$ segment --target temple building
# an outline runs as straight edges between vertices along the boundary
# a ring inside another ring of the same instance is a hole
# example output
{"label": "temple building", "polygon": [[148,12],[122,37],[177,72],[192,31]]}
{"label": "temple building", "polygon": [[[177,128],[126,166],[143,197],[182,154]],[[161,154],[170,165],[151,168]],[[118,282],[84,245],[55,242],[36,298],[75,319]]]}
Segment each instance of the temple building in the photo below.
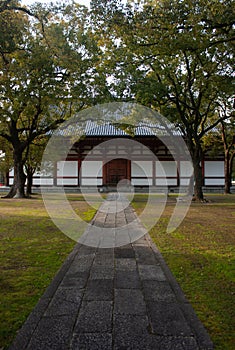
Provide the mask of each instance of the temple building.
{"label": "temple building", "polygon": [[[84,136],[74,143],[65,157],[53,163],[53,168],[47,174],[37,173],[34,175],[33,186],[41,186],[94,187],[107,188],[116,186],[122,180],[128,180],[131,185],[140,188],[145,188],[150,186],[157,187],[167,186],[172,192],[181,186],[188,186],[192,173],[192,167],[187,160],[182,157],[176,152],[175,148],[170,139],[164,138],[164,135],[160,138],[153,133],[151,127],[143,126],[139,126],[135,128],[134,133],[127,132],[126,130],[109,123],[99,125],[92,121],[88,121],[84,132]],[[202,162],[203,180],[203,185],[209,187],[224,186],[224,159],[223,154],[218,154],[215,158],[205,154]],[[182,138],[178,130],[174,132],[175,142],[177,145],[177,138]],[[9,185],[13,184],[13,170],[9,174]]]}

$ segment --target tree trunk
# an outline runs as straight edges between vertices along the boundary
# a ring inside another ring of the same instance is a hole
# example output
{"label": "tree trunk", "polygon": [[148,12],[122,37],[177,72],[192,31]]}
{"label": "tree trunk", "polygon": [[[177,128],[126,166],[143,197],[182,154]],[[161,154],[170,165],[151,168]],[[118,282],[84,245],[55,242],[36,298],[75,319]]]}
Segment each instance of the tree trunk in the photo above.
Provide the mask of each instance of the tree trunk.
{"label": "tree trunk", "polygon": [[14,182],[8,194],[4,197],[2,198],[25,198],[25,191],[24,189],[26,178],[23,167],[23,159],[22,161],[23,152],[20,150],[16,149],[13,151],[14,167]]}
{"label": "tree trunk", "polygon": [[230,194],[231,192],[231,179],[230,162],[230,157],[229,150],[226,150],[225,153],[224,165],[225,181],[224,193],[226,194]]}
{"label": "tree trunk", "polygon": [[32,173],[28,171],[27,174],[27,181],[26,192],[26,196],[29,197],[32,195],[32,191],[33,179],[33,173]]}
{"label": "tree trunk", "polygon": [[189,184],[187,191],[187,196],[188,196],[192,197],[194,193],[194,175],[193,175],[190,177]]}
{"label": "tree trunk", "polygon": [[6,173],[8,172],[4,173],[4,186],[8,186],[8,173]]}
{"label": "tree trunk", "polygon": [[192,141],[192,137],[188,143],[188,149],[189,149],[193,165],[194,173],[194,200],[197,201],[203,201],[204,199],[202,187],[203,186],[202,167],[201,168],[202,155],[202,151],[199,139],[196,144]]}
{"label": "tree trunk", "polygon": [[3,198],[13,198],[15,196],[16,192],[16,188],[15,184],[13,184],[10,189],[10,190],[6,196],[0,197]]}
{"label": "tree trunk", "polygon": [[194,187],[194,197],[196,201],[203,201],[204,199],[202,188],[203,184],[202,179],[202,168],[200,164],[200,159],[193,159],[194,177],[195,182]]}

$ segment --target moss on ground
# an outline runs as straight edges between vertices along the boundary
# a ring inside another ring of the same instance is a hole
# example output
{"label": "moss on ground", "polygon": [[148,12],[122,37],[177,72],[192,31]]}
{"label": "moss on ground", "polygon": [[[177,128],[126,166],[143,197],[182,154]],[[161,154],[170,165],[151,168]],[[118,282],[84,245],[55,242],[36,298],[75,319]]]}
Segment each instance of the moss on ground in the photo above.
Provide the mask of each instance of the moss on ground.
{"label": "moss on ground", "polygon": [[[62,264],[75,245],[75,242],[67,237],[56,227],[48,216],[40,196],[34,196],[34,199],[0,199],[0,283],[1,287],[0,294],[0,349],[6,348],[12,341],[16,334],[16,332],[22,325]],[[77,200],[72,196],[73,201],[72,205],[75,211],[86,221],[90,221],[95,214],[96,210],[88,205],[81,196],[77,196]]]}
{"label": "moss on ground", "polygon": [[[204,204],[200,203],[192,203],[186,217],[179,227],[172,233],[166,233],[167,224],[175,206],[174,200],[174,196],[170,196],[164,212],[160,220],[150,232],[151,236],[164,257],[173,274],[174,274],[185,294],[210,335],[216,350],[234,350],[234,327],[235,321],[234,304],[235,274],[235,195],[208,195],[209,203]],[[141,212],[145,205],[143,200],[144,196],[138,196],[133,200],[133,205],[137,212]]]}
{"label": "moss on ground", "polygon": [[[235,196],[209,195],[210,202],[206,204],[192,203],[189,212],[177,230],[170,234],[166,234],[166,227],[175,205],[175,196],[170,196],[162,217],[150,233],[152,237],[196,312],[208,331],[217,350],[234,350],[234,305],[235,275],[234,271],[235,263],[235,237],[234,233],[235,221]],[[0,297],[0,349],[5,348],[11,343],[17,331],[21,326],[69,253],[76,243],[62,234],[52,222],[45,210],[40,196],[34,196],[34,199],[26,199],[0,200],[0,282],[1,286]],[[85,220],[90,221],[95,213],[95,209],[88,205],[80,195],[69,195],[73,209]],[[142,212],[146,202],[146,195],[137,195],[132,202],[137,212]],[[99,201],[91,196],[89,201],[94,202],[94,207],[98,209]]]}

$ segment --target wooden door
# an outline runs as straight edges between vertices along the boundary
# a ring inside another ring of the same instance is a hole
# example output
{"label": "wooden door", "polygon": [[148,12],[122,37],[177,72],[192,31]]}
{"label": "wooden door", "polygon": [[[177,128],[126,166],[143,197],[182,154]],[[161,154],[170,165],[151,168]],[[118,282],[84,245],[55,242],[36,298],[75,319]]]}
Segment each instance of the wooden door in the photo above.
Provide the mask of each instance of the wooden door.
{"label": "wooden door", "polygon": [[118,182],[123,179],[127,179],[127,160],[125,159],[114,159],[105,164],[106,170],[106,180],[108,185],[117,185]]}

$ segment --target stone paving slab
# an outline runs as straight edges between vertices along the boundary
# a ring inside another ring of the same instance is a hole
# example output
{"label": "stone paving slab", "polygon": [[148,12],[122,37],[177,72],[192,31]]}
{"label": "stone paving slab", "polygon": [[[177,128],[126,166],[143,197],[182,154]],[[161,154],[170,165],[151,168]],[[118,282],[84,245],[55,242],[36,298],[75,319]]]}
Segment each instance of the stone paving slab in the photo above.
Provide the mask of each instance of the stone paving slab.
{"label": "stone paving slab", "polygon": [[[136,216],[132,208],[126,205],[126,199],[122,204],[122,198],[113,194],[105,203],[97,213],[92,223],[92,234],[97,231],[100,241],[105,238],[102,232],[102,228],[111,229],[110,239],[115,238],[114,243],[123,240],[127,244],[121,247],[103,248],[92,247],[78,243],[67,259],[17,335],[9,350],[143,350],[213,350],[213,345],[205,329],[185,297],[180,287],[174,278],[160,253],[147,234],[131,244],[130,237],[136,230],[144,232],[141,225],[137,223]],[[92,241],[88,231],[84,233],[84,241]],[[123,237],[117,238],[117,233]]]}

